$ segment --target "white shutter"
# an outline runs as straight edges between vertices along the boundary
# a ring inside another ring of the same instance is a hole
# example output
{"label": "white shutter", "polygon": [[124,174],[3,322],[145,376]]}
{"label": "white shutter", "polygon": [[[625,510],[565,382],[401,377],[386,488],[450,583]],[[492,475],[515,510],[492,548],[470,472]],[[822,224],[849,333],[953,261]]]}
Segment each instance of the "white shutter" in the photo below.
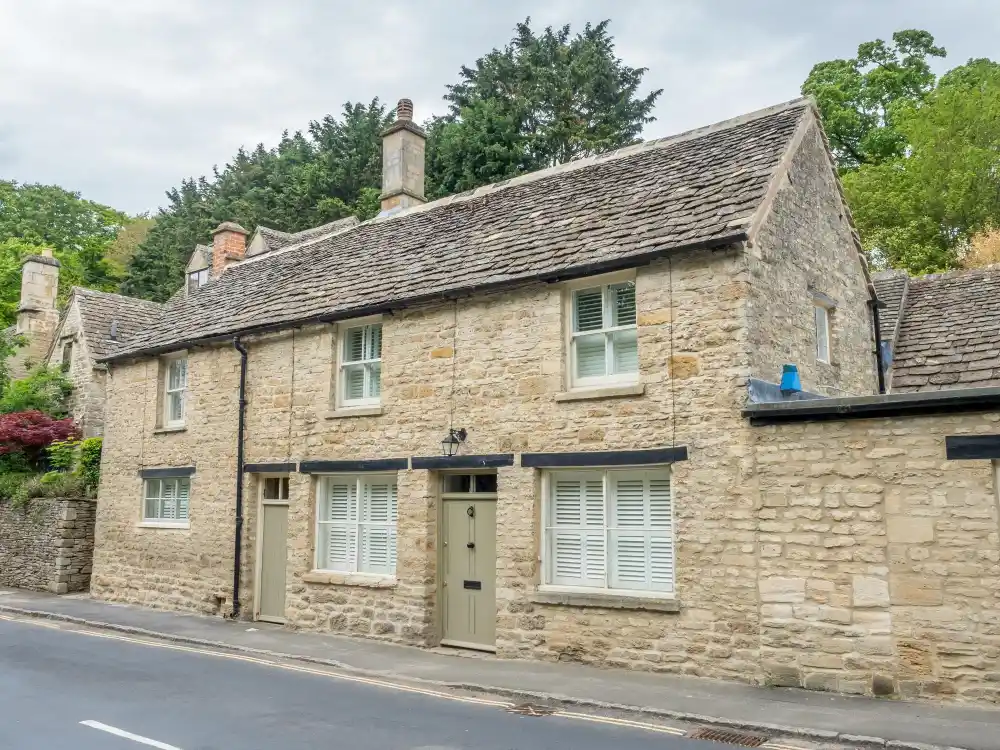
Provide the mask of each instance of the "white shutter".
{"label": "white shutter", "polygon": [[165,480],[162,484],[162,488],[161,511],[160,518],[164,520],[176,520],[176,480]]}
{"label": "white shutter", "polygon": [[362,480],[363,498],[361,521],[361,556],[359,570],[363,572],[390,574],[395,573],[397,507],[397,485],[390,477]]}
{"label": "white shutter", "polygon": [[144,519],[149,520],[158,519],[160,512],[159,506],[162,480],[146,479],[146,492],[144,514]]}
{"label": "white shutter", "polygon": [[189,512],[189,504],[190,480],[186,479],[179,479],[177,482],[177,519],[182,520],[187,520]]}
{"label": "white shutter", "polygon": [[604,315],[603,292],[601,286],[577,291],[574,295],[574,332],[599,331],[604,327]]}
{"label": "white shutter", "polygon": [[618,589],[655,590],[668,592],[673,590],[673,539],[670,485],[668,474],[659,472],[609,472],[609,479],[612,489],[613,525],[610,531],[612,564],[611,587]]}
{"label": "white shutter", "polygon": [[549,583],[561,585],[605,587],[606,556],[603,482],[599,475],[580,476],[562,476],[555,474],[552,478],[550,505],[549,556],[550,562]]}
{"label": "white shutter", "polygon": [[669,592],[674,590],[674,539],[671,485],[669,474],[651,474],[648,481],[650,540],[650,589]]}
{"label": "white shutter", "polygon": [[320,527],[321,535],[326,538],[320,538],[321,567],[330,570],[352,571],[356,569],[357,545],[357,527],[358,511],[357,484],[356,480],[329,478],[327,482],[327,488],[324,513]]}

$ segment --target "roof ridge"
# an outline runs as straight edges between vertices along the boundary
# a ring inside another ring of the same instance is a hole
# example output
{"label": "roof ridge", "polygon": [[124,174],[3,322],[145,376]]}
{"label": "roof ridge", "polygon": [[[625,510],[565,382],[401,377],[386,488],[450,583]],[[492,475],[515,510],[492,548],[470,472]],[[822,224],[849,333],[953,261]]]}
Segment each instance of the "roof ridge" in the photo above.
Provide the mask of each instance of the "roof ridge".
{"label": "roof ridge", "polygon": [[[237,267],[304,248],[333,236],[358,229],[372,223],[381,223],[480,197],[508,187],[513,187],[596,164],[632,155],[640,151],[662,148],[750,122],[800,106],[815,107],[810,97],[800,97],[711,124],[656,139],[645,141],[529,173],[448,196],[384,216],[379,216],[314,237],[309,237],[276,250],[248,257],[233,267]],[[301,230],[300,234],[311,230]]]}
{"label": "roof ridge", "polygon": [[979,274],[994,273],[1000,273],[1000,263],[996,263],[980,267],[972,268],[953,269],[952,270],[915,277],[911,277],[910,282],[920,284],[926,282],[931,282],[948,280],[966,277],[972,277]]}
{"label": "roof ridge", "polygon": [[74,284],[71,288],[71,295],[79,293],[83,296],[96,296],[113,297],[120,300],[126,300],[130,302],[136,302],[158,307],[162,307],[164,303],[160,303],[154,301],[122,294],[84,287]]}
{"label": "roof ridge", "polygon": [[806,96],[787,101],[714,123],[656,139],[642,141],[612,150],[538,170],[448,196],[384,216],[375,218],[369,221],[389,221],[454,203],[462,202],[498,191],[600,163],[630,156],[640,151],[666,147],[704,136],[722,130],[734,127],[797,107],[805,105],[812,106],[812,101]]}

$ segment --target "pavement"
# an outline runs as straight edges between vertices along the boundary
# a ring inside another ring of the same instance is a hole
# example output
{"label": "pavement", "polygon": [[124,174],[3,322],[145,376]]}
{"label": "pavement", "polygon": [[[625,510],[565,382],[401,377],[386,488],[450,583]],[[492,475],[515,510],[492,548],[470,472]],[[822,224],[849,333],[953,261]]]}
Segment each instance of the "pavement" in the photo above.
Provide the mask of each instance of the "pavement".
{"label": "pavement", "polygon": [[278,626],[156,610],[96,601],[80,595],[58,596],[42,593],[0,589],[0,613],[62,621],[176,642],[322,665],[357,674],[550,704],[612,710],[645,717],[759,730],[773,737],[797,738],[818,742],[904,750],[928,745],[976,750],[1000,750],[1000,709],[876,699],[784,688],[763,688],[737,683],[670,675],[594,668],[576,664],[507,660],[441,649],[429,650],[341,636],[297,632]]}
{"label": "pavement", "polygon": [[98,637],[79,631],[38,627],[39,621],[0,621],[0,747],[9,750],[126,750],[143,746],[171,750],[201,750],[229,748],[244,750],[314,750],[318,748],[349,748],[353,750],[537,750],[568,746],[579,750],[709,750],[706,743],[637,728],[559,716],[531,717],[514,714],[479,700],[437,696],[338,679],[335,675],[288,669],[190,649],[151,648],[146,644]]}

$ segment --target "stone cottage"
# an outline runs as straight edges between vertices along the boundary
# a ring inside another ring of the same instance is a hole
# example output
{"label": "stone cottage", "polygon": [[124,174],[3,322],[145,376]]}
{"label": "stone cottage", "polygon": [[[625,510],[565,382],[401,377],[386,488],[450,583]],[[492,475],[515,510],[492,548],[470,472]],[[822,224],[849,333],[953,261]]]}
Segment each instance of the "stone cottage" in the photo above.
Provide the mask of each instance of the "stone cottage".
{"label": "stone cottage", "polygon": [[61,314],[57,307],[60,263],[47,248],[39,255],[25,257],[22,266],[22,283],[17,322],[8,332],[22,336],[26,343],[11,360],[11,374],[15,379],[25,376],[33,366],[43,363],[60,367],[72,382],[71,413],[86,438],[103,434],[106,365],[98,362],[159,316],[162,305],[144,300],[74,286]]}
{"label": "stone cottage", "polygon": [[644,143],[428,203],[423,199],[423,136],[405,99],[384,138],[383,212],[377,217],[250,256],[243,228],[227,223],[216,229],[206,283],[166,305],[159,319],[108,358],[109,394],[92,591],[103,599],[280,622],[299,628],[480,649],[506,657],[558,659],[740,679],[761,679],[761,592],[774,584],[760,581],[758,491],[753,452],[757,434],[743,413],[750,379],[778,382],[785,363],[797,363],[803,390],[817,394],[873,394],[878,384],[872,306],[876,298],[815,109],[802,99],[669,138]]}

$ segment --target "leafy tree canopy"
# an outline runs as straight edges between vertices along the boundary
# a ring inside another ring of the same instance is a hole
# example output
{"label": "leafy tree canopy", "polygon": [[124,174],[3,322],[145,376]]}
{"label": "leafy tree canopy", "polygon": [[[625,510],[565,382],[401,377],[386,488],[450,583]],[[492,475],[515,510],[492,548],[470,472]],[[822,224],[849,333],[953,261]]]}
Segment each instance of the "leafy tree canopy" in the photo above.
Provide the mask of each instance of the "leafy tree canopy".
{"label": "leafy tree canopy", "polygon": [[285,231],[295,232],[352,215],[364,220],[378,213],[381,178],[381,152],[380,133],[392,122],[385,106],[376,98],[369,103],[346,103],[339,118],[331,116],[310,123],[307,132],[285,133],[278,145],[270,150],[259,144],[253,151],[239,150],[233,160],[223,168],[213,170],[212,177],[191,178],[167,193],[168,206],[162,210],[128,263],[128,275],[122,286],[123,293],[162,301],[170,297],[182,283],[184,268],[196,244],[210,242],[210,231],[222,221],[236,221],[252,232],[261,224]]}
{"label": "leafy tree canopy", "polygon": [[844,176],[845,190],[866,249],[876,264],[908,269],[911,273],[928,273],[956,266],[961,250],[969,245],[970,239],[1000,225],[1000,64],[987,60],[974,60],[947,73],[935,88],[917,101],[898,102],[894,107],[893,128],[905,147],[903,152],[874,164],[865,164]]}
{"label": "leafy tree canopy", "polygon": [[475,62],[475,67],[462,66],[459,83],[448,86],[449,113],[428,123],[428,196],[437,197],[633,143],[641,133],[662,90],[656,90],[643,95],[639,91],[646,68],[631,68],[615,55],[614,39],[608,32],[609,20],[587,25],[575,36],[568,25],[535,33],[528,19],[516,26],[514,37],[503,49],[495,49]]}
{"label": "leafy tree canopy", "polygon": [[903,155],[907,144],[905,134],[901,133],[898,113],[900,106],[917,104],[934,88],[935,78],[927,58],[946,56],[946,49],[935,45],[933,35],[923,30],[902,30],[894,33],[891,46],[880,39],[860,44],[855,58],[831,60],[815,64],[802,87],[802,93],[814,97],[821,112],[826,130],[839,165],[845,171],[867,164],[878,164]]}
{"label": "leafy tree canopy", "polygon": [[60,272],[60,296],[64,301],[73,285],[109,290],[116,289],[122,274],[105,259],[105,251],[129,220],[125,214],[103,205],[83,199],[79,195],[56,186],[29,184],[0,180],[0,327],[14,322],[20,291],[20,265],[24,256],[39,253],[42,248],[51,248],[62,265]]}

